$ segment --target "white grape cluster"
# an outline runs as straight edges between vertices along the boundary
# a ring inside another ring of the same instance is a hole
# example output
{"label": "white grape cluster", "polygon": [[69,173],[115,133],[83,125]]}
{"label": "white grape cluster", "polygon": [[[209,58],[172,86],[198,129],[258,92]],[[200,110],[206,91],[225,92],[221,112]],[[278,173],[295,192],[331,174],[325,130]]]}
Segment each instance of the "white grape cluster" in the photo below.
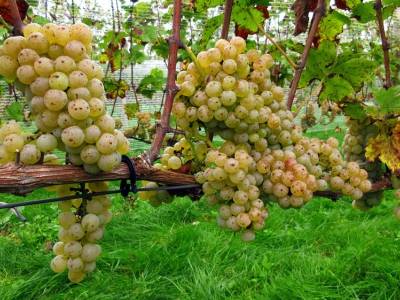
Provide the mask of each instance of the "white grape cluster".
{"label": "white grape cluster", "polygon": [[[347,128],[342,145],[342,149],[346,162],[356,162],[361,165],[361,169],[359,177],[366,177],[365,172],[367,172],[368,180],[379,179],[384,174],[381,164],[379,161],[371,163],[366,161],[365,153],[365,149],[368,144],[369,139],[376,138],[379,133],[379,128],[368,118],[362,121],[353,119],[348,117],[345,122]],[[360,198],[355,200],[353,203],[354,208],[366,211],[370,210],[373,206],[377,206],[381,204],[383,197],[383,191],[378,191],[365,194]],[[356,182],[359,180],[353,178],[351,181]],[[361,186],[361,190],[363,186],[361,182]]]}
{"label": "white grape cluster", "polygon": [[177,80],[180,90],[176,97],[172,110],[178,126],[189,132],[196,132],[201,128],[220,136],[225,142],[217,149],[205,150],[204,169],[195,174],[197,182],[201,183],[206,201],[209,205],[219,205],[219,217],[217,222],[220,227],[242,232],[242,239],[246,241],[255,239],[255,231],[262,229],[269,214],[265,204],[271,202],[277,203],[283,208],[299,208],[312,199],[314,192],[325,190],[332,182],[331,178],[340,173],[344,164],[338,149],[338,141],[333,138],[324,141],[303,137],[301,126],[294,122],[292,112],[287,109],[284,90],[271,84],[269,68],[273,66],[273,58],[268,54],[261,55],[257,50],[250,50],[245,54],[246,43],[241,37],[234,37],[230,41],[222,40],[217,41],[215,47],[199,53],[197,58],[202,70],[199,71],[194,63],[190,63],[186,69],[177,75]]}
{"label": "white grape cluster", "polygon": [[[189,163],[194,157],[193,152],[191,148],[190,144],[183,136],[179,141],[175,143],[173,147],[168,146],[164,149],[164,153],[161,155],[158,163],[155,163],[153,167],[158,169],[165,170],[170,170],[174,171],[179,169],[185,164]],[[154,207],[158,207],[164,203],[169,204],[174,200],[174,196],[172,195],[166,190],[158,189],[160,190],[148,191],[139,191],[138,195],[141,200],[148,200],[150,204]],[[201,142],[195,145],[195,150],[200,158],[204,158],[208,149],[205,143]],[[154,182],[148,181],[142,181],[142,186],[145,188],[157,188],[158,184]]]}
{"label": "white grape cluster", "polygon": [[[106,195],[93,197],[89,200],[78,199],[59,201],[58,206],[61,211],[58,220],[61,227],[58,233],[59,242],[54,244],[53,251],[56,256],[51,260],[51,269],[55,272],[60,273],[68,268],[68,278],[73,282],[79,282],[83,280],[86,274],[92,273],[96,266],[96,259],[101,255],[102,251],[101,247],[96,243],[101,240],[106,229],[104,225],[111,221],[112,217],[112,213],[109,209],[112,203],[111,198]],[[88,183],[88,190],[94,192],[100,192],[109,190],[108,184],[102,182]],[[63,185],[57,190],[57,194],[61,197],[74,195],[76,191],[72,189],[77,185]]]}
{"label": "white grape cluster", "polygon": [[[20,138],[10,137],[5,136],[9,129],[1,131],[0,141],[12,141],[11,150],[25,152],[23,148],[28,148],[26,152],[32,153],[29,159],[20,161],[30,164],[38,163],[40,157],[39,152],[46,154],[50,153],[57,148],[68,153],[68,160],[75,165],[83,165],[86,171],[93,174],[103,171],[112,171],[121,161],[121,155],[130,151],[130,143],[122,132],[116,129],[114,119],[106,112],[106,101],[102,79],[104,75],[101,66],[90,59],[92,36],[91,30],[86,24],[78,23],[71,26],[65,24],[57,25],[51,23],[44,26],[32,23],[26,26],[23,30],[24,36],[9,37],[0,48],[0,74],[10,80],[14,80],[18,89],[22,91],[29,102],[30,111],[35,117],[35,124],[40,134],[34,142],[22,143]],[[13,155],[9,155],[8,159],[1,157],[3,163],[12,160]]]}
{"label": "white grape cluster", "polygon": [[151,188],[154,190],[140,191],[138,192],[138,196],[141,200],[148,201],[150,205],[154,207],[158,207],[162,205],[163,204],[168,204],[173,202],[174,198],[174,196],[170,194],[167,190],[159,188],[159,186],[156,182],[148,181],[141,181],[143,189],[144,188]]}
{"label": "white grape cluster", "polygon": [[[261,230],[269,214],[261,198],[267,201],[280,202],[282,207],[300,207],[311,199],[313,193],[318,187],[316,176],[311,174],[305,166],[297,162],[293,144],[303,139],[301,127],[293,122],[293,114],[287,110],[282,87],[272,87],[269,68],[273,65],[273,58],[268,54],[261,55],[257,50],[250,50],[245,54],[246,43],[241,37],[234,37],[230,41],[218,40],[215,47],[199,53],[197,59],[206,75],[204,79],[194,63],[189,64],[187,70],[180,72],[177,77],[180,90],[172,109],[177,125],[187,131],[196,131],[201,126],[226,140],[217,150],[207,151],[205,162],[206,167],[195,175],[198,182],[202,183],[207,203],[211,205],[219,204],[218,226],[236,231],[242,230],[242,238],[247,241],[254,239],[254,230]],[[307,160],[312,168],[311,156],[315,167],[318,161],[318,154],[308,156],[305,149],[300,160]],[[287,159],[293,162],[286,166]]]}

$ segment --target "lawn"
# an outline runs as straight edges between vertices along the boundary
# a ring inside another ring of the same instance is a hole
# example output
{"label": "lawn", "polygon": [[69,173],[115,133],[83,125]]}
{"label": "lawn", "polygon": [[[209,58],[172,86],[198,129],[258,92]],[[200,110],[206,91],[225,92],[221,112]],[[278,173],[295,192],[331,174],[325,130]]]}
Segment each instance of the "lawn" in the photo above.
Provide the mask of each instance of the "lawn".
{"label": "lawn", "polygon": [[[0,299],[194,299],[239,299],[400,299],[398,284],[400,277],[400,223],[391,212],[396,203],[392,191],[386,191],[384,200],[381,205],[366,213],[354,210],[349,199],[345,197],[335,202],[328,199],[316,197],[300,210],[283,210],[275,205],[269,207],[270,213],[265,229],[258,233],[255,242],[243,243],[238,234],[218,228],[215,222],[217,216],[216,209],[208,206],[202,201],[194,202],[187,198],[176,199],[173,203],[156,208],[139,200],[132,204],[119,195],[112,195],[114,218],[108,225],[104,238],[99,242],[103,250],[95,271],[78,284],[69,283],[66,272],[57,275],[50,269],[49,264],[54,255],[49,248],[57,239],[58,226],[57,221],[58,211],[55,203],[25,207],[21,212],[29,220],[24,224],[7,210],[0,210]],[[42,199],[55,196],[45,191],[36,191],[25,199]],[[20,197],[4,195],[2,201],[9,202],[21,201]]]}

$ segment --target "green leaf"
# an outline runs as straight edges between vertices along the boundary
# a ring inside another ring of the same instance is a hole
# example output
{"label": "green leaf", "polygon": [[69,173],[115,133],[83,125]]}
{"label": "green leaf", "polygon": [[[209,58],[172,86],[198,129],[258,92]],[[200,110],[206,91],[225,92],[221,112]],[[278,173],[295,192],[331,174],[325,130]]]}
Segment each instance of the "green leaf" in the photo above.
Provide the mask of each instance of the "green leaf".
{"label": "green leaf", "polygon": [[[258,29],[257,25],[255,23],[247,12],[243,11],[242,7],[238,5],[234,5],[232,11],[231,19],[239,25],[253,31],[257,31]],[[253,8],[249,8],[250,11],[258,23],[260,24],[265,20],[263,16],[263,13]]]}
{"label": "green leaf", "polygon": [[271,0],[250,0],[249,3],[249,4],[253,5],[262,6],[269,6],[271,2]]}
{"label": "green leaf", "polygon": [[133,119],[135,115],[138,110],[138,104],[136,103],[130,103],[128,104],[124,104],[124,107],[125,113],[127,116],[129,120]]}
{"label": "green leaf", "polygon": [[391,4],[399,6],[399,1],[397,0],[382,0],[382,4],[386,6],[387,5],[393,5]]}
{"label": "green leaf", "polygon": [[143,26],[138,27],[143,30],[142,34],[140,35],[140,39],[144,42],[148,42],[153,43],[156,41],[157,37],[157,27],[145,25]]}
{"label": "green leaf", "polygon": [[363,1],[361,0],[346,0],[344,1],[349,9],[353,9],[355,7],[360,3]]}
{"label": "green leaf", "polygon": [[9,32],[8,31],[6,28],[2,27],[0,29],[0,37],[2,37]]}
{"label": "green leaf", "polygon": [[[365,56],[365,53],[354,53],[354,52],[350,50],[346,50],[338,55],[336,62],[336,66],[339,65],[340,65],[352,59],[353,59]],[[343,45],[342,46],[343,48]]]}
{"label": "green leaf", "polygon": [[338,76],[336,76],[327,79],[319,95],[319,101],[321,102],[327,99],[334,101],[339,101],[343,98],[354,92],[352,87],[350,83],[346,80]]}
{"label": "green leaf", "polygon": [[314,80],[319,79],[321,80],[320,75],[324,75],[320,73],[318,69],[307,69],[302,72],[298,86],[299,90],[300,89],[304,88],[310,85]]}
{"label": "green leaf", "polygon": [[336,47],[335,43],[326,40],[322,40],[321,44],[319,45],[318,49],[311,49],[307,61],[307,65],[311,67],[315,67],[320,68],[323,72],[328,67],[333,64],[336,58]]}
{"label": "green leaf", "polygon": [[169,46],[168,48],[167,44],[157,44],[159,45],[154,45],[151,47],[151,51],[153,51],[159,56],[165,59],[168,58],[169,52]]}
{"label": "green leaf", "polygon": [[161,70],[157,68],[155,68],[151,70],[150,74],[159,79],[165,78],[164,77],[164,72]]}
{"label": "green leaf", "polygon": [[217,7],[217,6],[225,4],[225,0],[194,0],[194,2],[192,2],[196,11],[199,12],[207,11],[208,8]]}
{"label": "green leaf", "polygon": [[133,45],[131,50],[133,51],[131,52],[127,51],[129,50],[123,49],[122,51],[123,55],[122,62],[124,66],[128,66],[132,63],[134,64],[138,64],[143,63],[146,59],[146,55],[142,52],[144,52],[144,46],[142,45]]}
{"label": "green leaf", "polygon": [[221,14],[207,20],[204,25],[202,36],[202,40],[201,41],[202,45],[207,45],[209,41],[214,34],[217,29],[218,28],[222,25],[224,16],[225,15]]}
{"label": "green leaf", "polygon": [[366,119],[367,117],[366,111],[364,109],[359,103],[350,103],[352,104],[348,104],[344,109],[345,113],[345,115],[350,117],[354,119],[357,119],[362,121]]}
{"label": "green leaf", "polygon": [[396,87],[392,87],[387,90],[383,89],[383,88],[378,91],[375,96],[375,101],[381,106],[382,110],[387,112],[388,113],[398,114],[400,111],[400,86],[394,86]]}
{"label": "green leaf", "polygon": [[376,12],[373,7],[373,2],[368,2],[366,3],[361,3],[356,6],[353,10],[353,14],[352,17],[354,17],[358,19],[360,23],[367,23],[371,21],[376,20]]}
{"label": "green leaf", "polygon": [[144,77],[140,82],[137,89],[137,92],[140,93],[149,98],[152,99],[153,97],[156,92],[161,90],[166,81],[166,79],[164,76],[164,72],[157,68],[155,68],[151,70],[150,74]]}
{"label": "green leaf", "polygon": [[20,103],[16,102],[12,102],[6,109],[7,113],[9,114],[10,118],[15,120],[18,121],[23,121],[23,107]]}
{"label": "green leaf", "polygon": [[42,26],[47,25],[45,24],[51,23],[51,20],[48,19],[38,15],[36,15],[32,18],[32,22],[40,24]]}
{"label": "green leaf", "polygon": [[372,80],[372,69],[374,65],[372,61],[362,58],[355,58],[347,61],[334,67],[333,72],[342,75],[344,79],[345,79],[350,83],[354,90],[354,91],[358,92],[362,87],[364,82],[368,82]]}
{"label": "green leaf", "polygon": [[318,26],[320,38],[328,40],[330,41],[334,41],[339,34],[343,32],[343,26],[346,25],[350,25],[351,21],[348,17],[334,10],[329,14],[322,18]]}

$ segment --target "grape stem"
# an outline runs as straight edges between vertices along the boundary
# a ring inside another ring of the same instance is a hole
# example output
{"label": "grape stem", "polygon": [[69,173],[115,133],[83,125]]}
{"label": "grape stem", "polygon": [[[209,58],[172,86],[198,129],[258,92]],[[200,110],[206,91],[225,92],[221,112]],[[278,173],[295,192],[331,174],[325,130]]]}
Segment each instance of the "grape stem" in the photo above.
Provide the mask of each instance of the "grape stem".
{"label": "grape stem", "polygon": [[246,11],[250,16],[259,29],[267,38],[278,50],[287,60],[289,63],[292,68],[297,69],[299,68],[299,65],[293,62],[287,54],[272,38],[264,29],[255,18],[251,12],[247,7],[246,10]]}
{"label": "grape stem", "polygon": [[200,74],[200,80],[198,81],[202,82],[206,76],[206,74],[198,62],[197,58],[191,49],[187,45],[183,44],[183,46],[185,50],[191,59],[192,61],[195,65],[197,69]]}
{"label": "grape stem", "polygon": [[2,24],[5,29],[7,29],[8,32],[12,32],[12,30],[10,26],[9,27],[8,22],[7,24],[1,15],[0,18],[0,24]]}
{"label": "grape stem", "polygon": [[195,160],[198,165],[201,165],[202,164],[201,161],[197,155],[196,151],[195,150],[195,146],[191,139],[189,138],[186,139],[189,144],[193,154]]}
{"label": "grape stem", "polygon": [[[200,135],[200,134],[195,133],[191,134],[196,138],[204,142],[212,149],[217,149],[215,145],[205,136]],[[207,134],[208,136],[208,133]]]}
{"label": "grape stem", "polygon": [[317,86],[312,92],[311,94],[307,96],[307,97],[301,104],[297,110],[293,115],[294,118],[298,117],[297,116],[300,112],[303,106],[304,107],[312,98],[320,89],[320,88],[325,80],[321,80],[319,84]]}

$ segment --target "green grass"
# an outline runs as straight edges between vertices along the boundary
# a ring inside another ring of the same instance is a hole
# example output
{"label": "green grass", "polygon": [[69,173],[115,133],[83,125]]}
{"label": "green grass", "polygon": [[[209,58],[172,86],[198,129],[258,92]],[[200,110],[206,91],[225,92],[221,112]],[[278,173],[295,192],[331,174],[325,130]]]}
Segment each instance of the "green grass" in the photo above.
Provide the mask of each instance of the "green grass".
{"label": "green grass", "polygon": [[[255,242],[243,243],[238,235],[218,228],[215,223],[216,214],[215,209],[207,206],[202,202],[192,202],[186,198],[178,199],[171,204],[154,209],[144,202],[138,201],[134,209],[126,210],[124,201],[120,195],[114,195],[114,219],[107,227],[106,235],[101,242],[103,252],[95,271],[78,284],[69,283],[65,272],[57,275],[50,270],[49,264],[54,255],[46,249],[46,241],[56,241],[58,227],[56,223],[57,210],[54,204],[27,207],[22,211],[29,221],[24,224],[12,215],[8,222],[8,228],[2,223],[2,231],[8,231],[10,235],[0,237],[0,299],[232,299],[399,299],[398,282],[400,278],[400,251],[399,247],[400,225],[391,211],[394,204],[392,192],[387,192],[383,204],[366,213],[353,210],[348,199],[342,199],[335,203],[328,199],[316,198],[300,210],[283,210],[275,206],[270,208],[270,216],[263,231],[258,233]],[[34,193],[31,197],[46,197],[44,193]],[[8,211],[0,211],[0,218],[9,215]]]}

